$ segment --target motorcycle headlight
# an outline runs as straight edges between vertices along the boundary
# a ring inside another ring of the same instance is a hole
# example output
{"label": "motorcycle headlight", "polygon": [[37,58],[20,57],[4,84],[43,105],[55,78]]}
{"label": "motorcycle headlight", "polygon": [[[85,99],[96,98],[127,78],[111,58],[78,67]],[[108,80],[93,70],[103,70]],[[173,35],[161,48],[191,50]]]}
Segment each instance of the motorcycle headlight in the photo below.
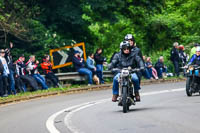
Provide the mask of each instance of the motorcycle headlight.
{"label": "motorcycle headlight", "polygon": [[125,77],[129,75],[129,71],[127,70],[122,70],[121,75],[123,77]]}

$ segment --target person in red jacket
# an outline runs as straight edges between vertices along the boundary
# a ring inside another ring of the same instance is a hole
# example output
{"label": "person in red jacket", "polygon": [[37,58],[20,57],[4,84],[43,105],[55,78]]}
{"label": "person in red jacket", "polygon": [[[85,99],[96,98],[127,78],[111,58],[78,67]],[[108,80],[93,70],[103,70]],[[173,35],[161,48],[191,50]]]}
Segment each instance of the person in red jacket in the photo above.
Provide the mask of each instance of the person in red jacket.
{"label": "person in red jacket", "polygon": [[56,87],[60,87],[59,81],[57,77],[53,72],[52,69],[52,65],[50,61],[50,56],[49,55],[45,55],[43,59],[43,62],[41,63],[41,67],[43,70],[46,77],[47,78],[51,80],[53,83],[55,88]]}

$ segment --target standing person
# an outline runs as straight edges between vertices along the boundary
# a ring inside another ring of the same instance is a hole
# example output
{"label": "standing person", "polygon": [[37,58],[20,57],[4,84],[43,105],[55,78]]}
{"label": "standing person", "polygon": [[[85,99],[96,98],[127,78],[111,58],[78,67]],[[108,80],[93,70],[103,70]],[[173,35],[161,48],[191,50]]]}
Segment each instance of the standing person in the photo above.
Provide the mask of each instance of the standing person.
{"label": "standing person", "polygon": [[26,89],[25,83],[29,84],[32,88],[33,91],[39,90],[37,89],[39,88],[36,80],[31,76],[27,75],[25,71],[26,71],[25,68],[26,70],[26,66],[24,62],[25,60],[25,56],[22,54],[16,62],[16,84],[19,90],[23,91],[24,92],[28,91]]}
{"label": "standing person", "polygon": [[84,59],[82,57],[81,59],[80,52],[78,51],[74,51],[74,55],[72,59],[72,61],[77,72],[79,72],[79,74],[82,74],[87,75],[88,79],[88,85],[89,87],[92,83],[93,85],[92,76],[92,71],[85,67]]}
{"label": "standing person", "polygon": [[90,53],[86,61],[87,68],[91,70],[93,74],[93,79],[97,85],[98,83],[99,85],[99,79],[96,75],[97,72],[95,71],[97,70],[95,66],[94,55],[93,53]]}
{"label": "standing person", "polygon": [[40,75],[37,68],[39,63],[39,61],[35,59],[35,55],[31,55],[29,60],[26,64],[27,68],[26,66],[26,70],[30,73],[28,74],[31,75],[38,83],[42,85],[42,89],[48,89],[48,86],[46,85],[45,78]]}
{"label": "standing person", "polygon": [[167,68],[164,64],[164,60],[163,56],[160,56],[159,59],[155,65],[155,69],[157,70],[158,74],[159,79],[160,78],[164,78],[163,77],[165,78],[165,73],[167,72]]}
{"label": "standing person", "polygon": [[59,83],[58,77],[53,73],[52,69],[52,65],[50,61],[50,56],[49,55],[45,55],[43,59],[43,62],[41,63],[41,67],[43,70],[46,77],[47,78],[49,79],[53,82],[54,86],[54,87],[58,87],[61,86]]}
{"label": "standing person", "polygon": [[149,57],[147,57],[146,62],[147,68],[152,78],[153,77],[156,79],[158,79],[158,75],[156,70],[153,66],[151,60],[151,58]]}
{"label": "standing person", "polygon": [[4,92],[3,89],[3,75],[4,67],[1,61],[1,58],[0,61],[0,97],[2,97]]}
{"label": "standing person", "polygon": [[5,57],[5,51],[6,50],[2,49],[0,51],[0,59],[2,64],[4,68],[2,77],[3,83],[2,87],[3,85],[3,95],[2,93],[3,97],[9,96],[7,95],[11,93],[11,92],[8,86],[9,86],[8,83],[8,75],[10,74],[9,70]]}
{"label": "standing person", "polygon": [[15,69],[16,69],[14,64],[13,63],[12,55],[11,54],[11,49],[13,48],[13,44],[14,43],[10,42],[10,47],[6,49],[5,50],[5,58],[7,62],[9,70],[9,72],[10,72],[8,76],[9,82],[9,86],[10,90],[9,93],[11,93],[16,94],[15,85],[15,81],[14,77]]}
{"label": "standing person", "polygon": [[179,53],[180,63],[182,67],[186,65],[187,61],[187,55],[184,50],[184,47],[185,46],[181,45],[179,47]]}
{"label": "standing person", "polygon": [[104,84],[103,73],[103,63],[107,62],[106,61],[106,58],[102,56],[102,52],[104,51],[100,48],[99,47],[96,51],[95,56],[94,54],[94,59],[96,63],[97,75],[100,81],[100,84]]}
{"label": "standing person", "polygon": [[178,78],[179,75],[179,62],[180,58],[179,57],[179,53],[178,49],[179,47],[178,42],[175,42],[173,45],[173,47],[171,51],[171,57],[170,58],[173,64],[175,69],[175,73]]}

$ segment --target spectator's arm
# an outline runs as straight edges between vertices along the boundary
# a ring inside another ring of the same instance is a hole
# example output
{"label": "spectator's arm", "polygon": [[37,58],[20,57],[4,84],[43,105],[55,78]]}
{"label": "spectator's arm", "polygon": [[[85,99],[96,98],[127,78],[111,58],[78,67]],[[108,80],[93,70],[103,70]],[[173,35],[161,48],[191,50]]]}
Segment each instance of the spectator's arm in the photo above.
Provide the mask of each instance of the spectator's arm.
{"label": "spectator's arm", "polygon": [[90,69],[95,69],[95,66],[91,64],[91,60],[88,58],[86,61],[87,67]]}
{"label": "spectator's arm", "polygon": [[75,57],[74,56],[72,60],[73,62],[73,63],[78,65],[82,65],[83,62],[82,62]]}

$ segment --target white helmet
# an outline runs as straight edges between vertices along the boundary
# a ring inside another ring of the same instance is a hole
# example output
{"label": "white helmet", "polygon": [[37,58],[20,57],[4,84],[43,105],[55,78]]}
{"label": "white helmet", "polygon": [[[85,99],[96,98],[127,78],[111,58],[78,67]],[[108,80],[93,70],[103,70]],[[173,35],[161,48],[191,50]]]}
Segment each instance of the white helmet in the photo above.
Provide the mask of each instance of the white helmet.
{"label": "white helmet", "polygon": [[196,49],[196,52],[200,52],[200,47],[199,45]]}
{"label": "white helmet", "polygon": [[135,41],[134,36],[131,34],[127,34],[124,39],[124,40],[128,41],[129,40]]}
{"label": "white helmet", "polygon": [[130,47],[130,43],[127,41],[122,41],[120,44],[120,49],[124,49],[122,48],[127,47],[129,48]]}

